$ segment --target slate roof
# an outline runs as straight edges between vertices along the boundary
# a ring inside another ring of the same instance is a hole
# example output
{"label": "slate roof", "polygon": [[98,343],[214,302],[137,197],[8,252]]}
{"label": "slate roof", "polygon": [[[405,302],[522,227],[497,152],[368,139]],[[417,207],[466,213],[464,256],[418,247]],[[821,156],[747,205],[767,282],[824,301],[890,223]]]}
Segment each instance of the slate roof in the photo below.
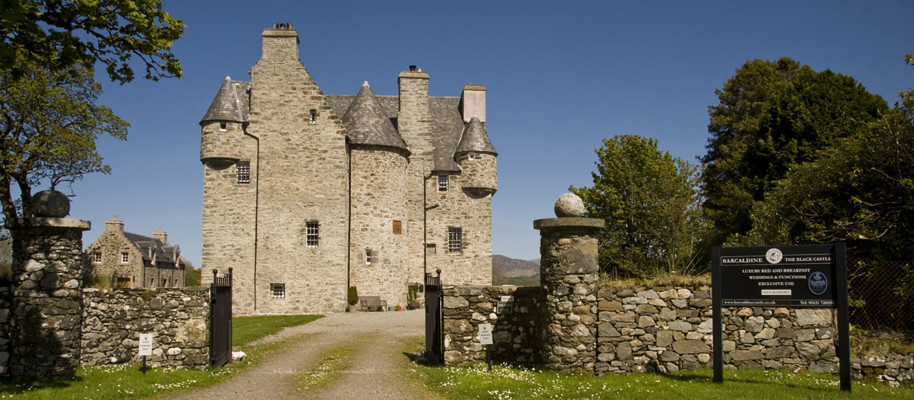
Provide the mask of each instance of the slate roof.
{"label": "slate roof", "polygon": [[[336,115],[341,116],[351,143],[377,145],[409,150],[407,145],[397,131],[397,118],[399,110],[399,96],[377,96],[368,87],[363,85],[358,95],[325,95],[326,100]],[[435,169],[438,172],[459,172],[460,168],[453,158],[457,151],[477,151],[497,155],[486,133],[485,123],[481,123],[473,127],[465,123],[459,110],[460,97],[433,97],[429,96],[429,107],[432,120],[432,140]],[[251,82],[233,81],[227,76],[201,123],[214,121],[245,122],[249,121]],[[464,140],[465,130],[470,135]]]}
{"label": "slate roof", "polygon": [[234,81],[227,75],[218,92],[202,120],[200,122],[201,125],[206,122],[218,121],[231,122],[245,122],[249,120],[249,94],[251,83],[242,81]]}
{"label": "slate roof", "polygon": [[382,146],[408,150],[406,143],[402,139],[366,81],[359,92],[352,101],[342,118],[343,122],[347,129],[347,133],[351,143]]}
{"label": "slate roof", "polygon": [[179,254],[176,261],[175,252],[180,254],[180,250],[179,246],[169,246],[159,240],[149,237],[128,232],[124,232],[125,238],[143,254],[144,265],[149,266],[153,266],[149,250],[151,249],[157,263],[164,263],[174,265],[179,262],[182,267],[184,263]]}
{"label": "slate roof", "polygon": [[455,154],[466,152],[472,152],[489,153],[498,156],[488,137],[484,125],[475,114],[467,124],[460,141],[455,151]]}

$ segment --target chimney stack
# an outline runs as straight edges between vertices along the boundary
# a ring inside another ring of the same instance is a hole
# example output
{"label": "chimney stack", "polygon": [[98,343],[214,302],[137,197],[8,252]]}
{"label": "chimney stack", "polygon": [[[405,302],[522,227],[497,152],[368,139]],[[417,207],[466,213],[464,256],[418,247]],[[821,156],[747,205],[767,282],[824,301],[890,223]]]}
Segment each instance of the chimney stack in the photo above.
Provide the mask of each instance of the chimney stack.
{"label": "chimney stack", "polygon": [[162,227],[159,227],[157,232],[154,232],[152,235],[153,239],[157,240],[163,243],[165,247],[166,246],[170,246],[169,245],[167,238],[167,233],[162,231]]}
{"label": "chimney stack", "polygon": [[124,230],[124,222],[117,220],[117,214],[114,214],[112,220],[106,221],[105,226],[105,233],[119,233],[123,234]]}
{"label": "chimney stack", "polygon": [[461,95],[460,107],[464,122],[469,122],[473,116],[477,116],[480,122],[486,123],[486,89],[484,85],[466,84]]}

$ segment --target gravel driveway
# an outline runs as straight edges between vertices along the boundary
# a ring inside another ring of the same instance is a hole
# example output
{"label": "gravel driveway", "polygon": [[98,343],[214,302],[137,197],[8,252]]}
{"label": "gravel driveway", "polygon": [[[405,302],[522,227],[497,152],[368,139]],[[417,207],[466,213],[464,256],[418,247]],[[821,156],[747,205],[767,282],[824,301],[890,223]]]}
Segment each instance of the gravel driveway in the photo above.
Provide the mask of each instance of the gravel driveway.
{"label": "gravel driveway", "polygon": [[[364,400],[387,399],[433,399],[438,398],[420,386],[406,381],[402,377],[403,360],[402,345],[405,340],[424,336],[424,309],[400,312],[344,313],[330,314],[318,320],[298,327],[288,328],[263,340],[275,340],[283,337],[305,335],[303,340],[272,356],[253,368],[240,374],[228,381],[212,387],[180,394],[168,398],[193,400],[210,399],[214,400],[235,399],[255,400],[312,398],[317,399],[355,399]],[[342,370],[342,376],[317,389],[309,389],[307,393],[298,393],[292,380],[294,375],[310,371],[327,351],[339,347],[356,349],[348,368]]]}

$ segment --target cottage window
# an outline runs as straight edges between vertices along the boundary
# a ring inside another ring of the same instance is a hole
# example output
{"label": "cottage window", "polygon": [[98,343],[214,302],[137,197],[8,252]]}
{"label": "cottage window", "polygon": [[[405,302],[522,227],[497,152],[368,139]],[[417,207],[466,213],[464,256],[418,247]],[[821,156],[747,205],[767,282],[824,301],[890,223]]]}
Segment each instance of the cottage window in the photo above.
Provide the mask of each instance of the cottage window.
{"label": "cottage window", "polygon": [[238,184],[246,184],[250,183],[250,162],[238,162],[236,165],[236,175]]}
{"label": "cottage window", "polygon": [[285,295],[285,287],[284,283],[271,283],[270,287],[271,289],[271,298],[276,299],[284,299]]}
{"label": "cottage window", "polygon": [[458,227],[448,227],[448,252],[453,253],[458,253],[462,251],[462,228]]}
{"label": "cottage window", "polygon": [[101,263],[102,261],[102,256],[101,252],[97,252],[95,253],[94,254],[94,263]]}
{"label": "cottage window", "polygon": [[449,176],[446,174],[439,174],[438,177],[438,191],[441,192],[447,192],[448,190],[448,186]]}
{"label": "cottage window", "polygon": [[127,252],[122,252],[121,255],[121,263],[128,263],[129,261],[129,253]]}
{"label": "cottage window", "polygon": [[306,245],[309,247],[319,247],[319,223],[316,221],[310,221],[306,223]]}

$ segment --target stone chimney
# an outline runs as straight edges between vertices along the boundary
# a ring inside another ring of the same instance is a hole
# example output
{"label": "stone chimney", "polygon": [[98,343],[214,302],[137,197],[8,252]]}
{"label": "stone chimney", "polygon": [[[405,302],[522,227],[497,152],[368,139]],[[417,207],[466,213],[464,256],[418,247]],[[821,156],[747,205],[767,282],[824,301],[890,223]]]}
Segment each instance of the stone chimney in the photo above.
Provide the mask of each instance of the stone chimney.
{"label": "stone chimney", "polygon": [[105,232],[110,234],[117,233],[124,234],[124,222],[117,220],[117,214],[114,214],[112,220],[106,221],[105,226]]}
{"label": "stone chimney", "polygon": [[[398,77],[399,97],[399,110],[397,122],[397,127],[401,136],[409,146],[412,154],[411,159],[420,159],[430,163],[433,161],[432,151],[431,114],[430,114],[428,89],[429,83],[429,75],[414,65],[409,65],[409,71],[400,72]],[[431,164],[426,167],[430,169]]]}
{"label": "stone chimney", "polygon": [[167,233],[162,231],[162,227],[159,227],[157,232],[153,232],[152,237],[156,240],[161,241],[165,246],[169,246],[169,244],[167,240]]}
{"label": "stone chimney", "polygon": [[295,61],[299,61],[299,39],[296,31],[292,29],[290,23],[276,23],[272,29],[265,29],[262,34],[263,47],[261,61],[277,61],[282,62]]}
{"label": "stone chimney", "polygon": [[469,122],[475,114],[481,122],[486,122],[486,89],[484,85],[466,84],[461,95],[460,108],[464,122]]}

